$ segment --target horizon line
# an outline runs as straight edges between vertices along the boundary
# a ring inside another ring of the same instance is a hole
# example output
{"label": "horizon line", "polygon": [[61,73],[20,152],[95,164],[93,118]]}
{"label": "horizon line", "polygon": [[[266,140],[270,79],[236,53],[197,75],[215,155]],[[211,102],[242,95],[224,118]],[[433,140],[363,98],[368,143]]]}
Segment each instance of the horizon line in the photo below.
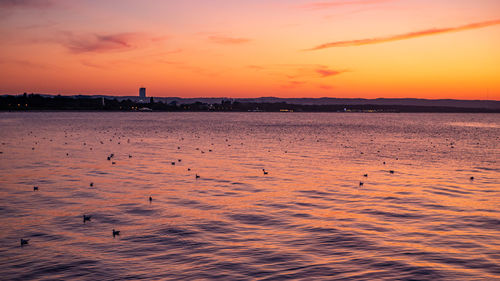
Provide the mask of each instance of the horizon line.
{"label": "horizon line", "polygon": [[[468,99],[446,98],[427,98],[405,97],[380,97],[374,98],[352,97],[287,97],[266,96],[254,97],[191,97],[169,96],[146,96],[146,99],[151,98],[167,98],[190,99],[256,99],[262,99],[266,98],[281,99],[317,99],[315,100],[324,99],[346,99],[375,100],[379,99],[394,100],[417,100],[440,101],[448,100],[453,101],[481,101],[500,102],[500,100],[492,99]],[[26,94],[28,95],[32,94],[36,95],[55,96],[63,96],[67,97],[78,96],[86,96],[90,97],[94,96],[107,97],[114,97],[141,98],[136,95],[127,96],[129,95],[118,95],[96,94],[55,94],[45,93],[23,92],[25,93],[16,94],[0,94],[0,96],[18,96]]]}

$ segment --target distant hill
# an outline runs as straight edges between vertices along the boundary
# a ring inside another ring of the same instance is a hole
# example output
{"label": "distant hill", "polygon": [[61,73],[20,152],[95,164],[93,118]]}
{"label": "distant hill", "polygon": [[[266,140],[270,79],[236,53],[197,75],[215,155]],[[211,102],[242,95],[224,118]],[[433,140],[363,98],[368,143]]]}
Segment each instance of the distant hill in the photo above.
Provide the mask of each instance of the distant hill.
{"label": "distant hill", "polygon": [[[373,105],[384,106],[402,106],[425,107],[442,107],[465,108],[477,109],[500,110],[500,101],[490,100],[466,100],[444,99],[426,99],[404,98],[380,98],[374,99],[352,98],[330,98],[326,97],[320,98],[286,98],[270,97],[248,98],[226,98],[222,97],[214,98],[192,98],[170,97],[153,97],[155,102],[162,102],[168,104],[174,102],[179,105],[186,104],[192,104],[198,102],[206,104],[219,104],[223,101],[227,101],[256,104],[286,103],[292,105],[299,105],[322,106],[330,105],[345,106]],[[92,98],[96,98],[115,99],[119,101],[130,100],[134,102],[142,102],[138,96],[117,96],[95,95],[74,95],[72,96],[65,96],[79,99]],[[45,97],[56,97],[53,95],[39,94]],[[151,97],[146,97],[145,103],[149,103]]]}
{"label": "distant hill", "polygon": [[[281,103],[305,105],[387,105],[410,106],[441,107],[474,108],[494,109],[496,110],[500,109],[500,101],[488,100],[465,100],[443,99],[425,99],[403,98],[381,98],[373,99],[351,98],[286,98],[269,97],[251,98],[191,98],[169,97],[154,97],[154,101],[161,101],[165,103],[170,103],[174,101],[178,104],[191,104],[196,102],[209,103],[219,103],[223,100],[237,101],[243,103]],[[118,97],[108,96],[99,96],[97,97],[114,98],[119,100],[130,99],[138,102],[139,97],[133,96],[122,96]],[[148,96],[147,101],[150,101]]]}

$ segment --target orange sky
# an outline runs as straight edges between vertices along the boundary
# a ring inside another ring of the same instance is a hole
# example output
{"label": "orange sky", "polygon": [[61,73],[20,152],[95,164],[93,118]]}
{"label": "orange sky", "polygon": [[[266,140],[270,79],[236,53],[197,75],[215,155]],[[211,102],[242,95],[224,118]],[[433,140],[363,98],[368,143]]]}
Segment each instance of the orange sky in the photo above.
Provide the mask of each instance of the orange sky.
{"label": "orange sky", "polygon": [[322,0],[316,1],[294,0],[194,0],[172,1],[150,0],[79,1],[75,0],[0,0],[0,94],[31,92],[71,95],[80,94],[137,95],[139,86],[147,86],[148,96],[213,97],[249,97],[272,96],[280,97],[407,98],[500,99],[500,0]]}

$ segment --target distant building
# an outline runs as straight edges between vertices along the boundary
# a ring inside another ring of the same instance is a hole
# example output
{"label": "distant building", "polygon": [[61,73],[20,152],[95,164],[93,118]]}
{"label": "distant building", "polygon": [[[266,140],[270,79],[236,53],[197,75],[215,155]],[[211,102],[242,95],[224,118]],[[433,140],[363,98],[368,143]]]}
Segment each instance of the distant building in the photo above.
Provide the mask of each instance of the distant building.
{"label": "distant building", "polygon": [[139,91],[139,98],[141,99],[145,99],[146,97],[146,88],[140,88]]}

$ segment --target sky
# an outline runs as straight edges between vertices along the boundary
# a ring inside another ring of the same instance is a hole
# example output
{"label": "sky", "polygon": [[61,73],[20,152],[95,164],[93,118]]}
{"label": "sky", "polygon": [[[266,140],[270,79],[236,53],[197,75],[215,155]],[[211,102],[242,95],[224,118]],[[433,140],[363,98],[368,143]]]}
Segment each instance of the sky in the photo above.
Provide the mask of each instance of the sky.
{"label": "sky", "polygon": [[138,95],[139,87],[147,87],[147,96],[166,97],[231,97],[236,98],[269,96],[292,98],[297,97],[475,99],[500,100],[500,0],[204,0],[0,0],[0,94],[39,93],[70,95],[77,94]]}

